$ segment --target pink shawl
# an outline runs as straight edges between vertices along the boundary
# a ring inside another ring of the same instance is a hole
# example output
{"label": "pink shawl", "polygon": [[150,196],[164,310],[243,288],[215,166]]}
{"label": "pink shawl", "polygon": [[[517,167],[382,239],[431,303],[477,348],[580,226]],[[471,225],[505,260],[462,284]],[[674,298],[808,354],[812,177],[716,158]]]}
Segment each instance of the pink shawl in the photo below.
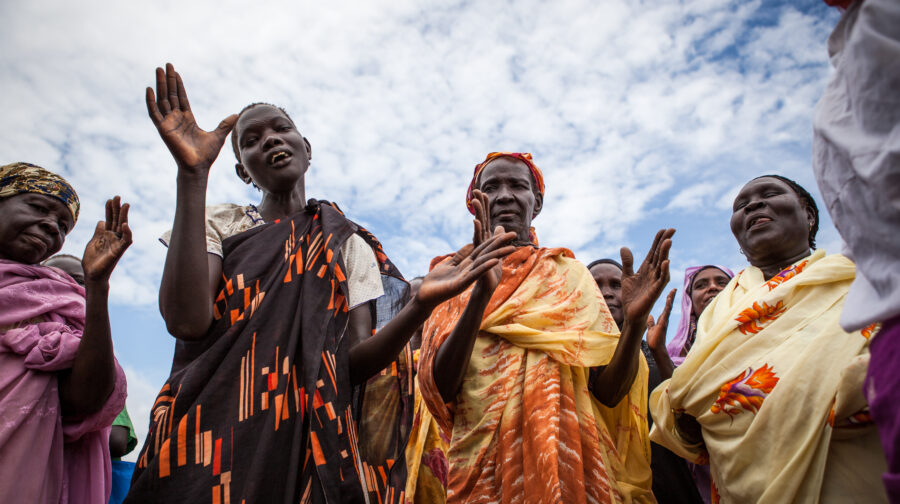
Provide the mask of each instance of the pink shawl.
{"label": "pink shawl", "polygon": [[734,274],[729,268],[717,265],[704,265],[686,268],[684,278],[684,286],[682,291],[681,318],[675,337],[667,344],[667,351],[674,365],[677,367],[683,362],[685,358],[682,354],[690,334],[694,315],[691,297],[691,289],[694,278],[698,272],[704,269],[712,267],[716,268],[727,274],[729,278],[733,278]]}
{"label": "pink shawl", "polygon": [[52,268],[0,260],[0,395],[0,502],[61,503],[107,503],[111,485],[111,471],[108,441],[110,425],[125,404],[126,384],[123,370],[116,365],[116,384],[113,392],[101,410],[85,418],[62,418],[58,392],[57,372],[71,367],[84,329],[85,315],[84,289],[66,275]]}

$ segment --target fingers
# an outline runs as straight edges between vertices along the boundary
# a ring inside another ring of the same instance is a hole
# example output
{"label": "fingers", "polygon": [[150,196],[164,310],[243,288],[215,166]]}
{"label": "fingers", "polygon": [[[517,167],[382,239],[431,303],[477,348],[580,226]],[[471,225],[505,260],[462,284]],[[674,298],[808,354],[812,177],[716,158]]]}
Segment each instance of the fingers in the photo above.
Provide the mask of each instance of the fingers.
{"label": "fingers", "polygon": [[667,296],[664,308],[660,316],[660,323],[667,323],[670,314],[677,289],[672,289]]}
{"label": "fingers", "polygon": [[120,228],[120,232],[122,237],[120,241],[124,244],[123,250],[129,246],[133,243],[132,232],[127,222],[123,222]]}
{"label": "fingers", "polygon": [[190,106],[184,85],[181,77],[179,73],[175,71],[175,77],[177,89],[177,97],[182,110],[186,112],[190,110]]}
{"label": "fingers", "polygon": [[215,131],[220,141],[224,141],[225,137],[231,132],[235,125],[238,118],[238,114],[232,114],[220,122]]}
{"label": "fingers", "polygon": [[655,324],[655,321],[653,316],[652,315],[648,315],[647,321],[646,324],[648,330],[652,328]]}
{"label": "fingers", "polygon": [[465,258],[469,257],[472,253],[474,248],[472,244],[466,244],[453,255],[450,259],[453,265],[457,265],[461,263]]}
{"label": "fingers", "polygon": [[478,265],[482,262],[487,261],[494,259],[500,259],[516,251],[516,247],[509,245],[507,246],[491,250],[478,256],[478,257],[473,260],[473,265]]}
{"label": "fingers", "polygon": [[477,219],[473,219],[473,238],[472,243],[477,245],[481,245],[482,230],[481,226],[481,222]]}
{"label": "fingers", "polygon": [[117,229],[120,233],[123,226],[127,226],[128,222],[128,213],[130,208],[130,204],[126,203],[122,205],[117,223]]}
{"label": "fingers", "polygon": [[484,215],[483,228],[488,234],[492,228],[489,209],[490,209],[488,196],[484,193],[480,191],[477,192],[478,197],[481,201],[482,206]]}
{"label": "fingers", "polygon": [[499,259],[491,259],[471,269],[464,275],[461,283],[465,286],[467,286],[501,263]]}
{"label": "fingers", "polygon": [[167,97],[172,110],[180,110],[180,105],[177,90],[177,82],[176,73],[172,64],[167,62],[166,67],[166,71]]}
{"label": "fingers", "polygon": [[146,87],[146,102],[148,113],[153,123],[158,127],[163,120],[163,117],[157,105],[155,95],[151,87]]}
{"label": "fingers", "polygon": [[163,116],[168,115],[172,109],[167,97],[168,93],[168,89],[166,81],[166,74],[162,68],[156,67],[156,85],[157,105]]}
{"label": "fingers", "polygon": [[484,218],[483,219],[484,209],[480,200],[477,196],[477,191],[476,193],[476,197],[473,201],[473,207],[475,211],[474,230],[473,239],[472,243],[477,246],[481,244],[484,239],[484,230],[483,226]]}
{"label": "fingers", "polygon": [[633,255],[628,247],[621,247],[620,252],[621,260],[623,268],[623,276],[634,276],[633,265]]}
{"label": "fingers", "polygon": [[502,246],[512,241],[516,238],[516,233],[512,232],[501,232],[501,234],[495,234],[483,242],[473,250],[472,257],[476,258],[483,254],[487,253],[492,250]]}
{"label": "fingers", "polygon": [[112,230],[113,222],[114,218],[113,199],[109,199],[106,203],[105,208],[105,219],[104,223],[106,231]]}

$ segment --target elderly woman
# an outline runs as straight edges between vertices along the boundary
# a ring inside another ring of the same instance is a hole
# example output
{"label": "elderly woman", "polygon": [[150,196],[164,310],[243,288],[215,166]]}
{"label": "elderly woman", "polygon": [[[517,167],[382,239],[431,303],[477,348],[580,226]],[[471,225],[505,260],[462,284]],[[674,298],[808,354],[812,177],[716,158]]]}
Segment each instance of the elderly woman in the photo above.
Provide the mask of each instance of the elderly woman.
{"label": "elderly woman", "polygon": [[[518,502],[524,497],[530,502],[652,502],[646,416],[647,365],[639,349],[648,313],[668,279],[668,252],[674,230],[660,230],[645,260],[635,272],[631,252],[623,247],[622,300],[624,319],[621,334],[589,272],[566,248],[539,248],[531,224],[543,207],[544,178],[528,153],[493,152],[475,168],[466,199],[480,229],[487,231],[496,225],[515,232],[516,250],[467,290],[439,307],[424,325],[419,381],[426,405],[449,440],[448,451],[447,503]],[[434,272],[450,259],[436,258],[432,263]],[[602,368],[589,377],[590,367]]]}
{"label": "elderly woman", "polygon": [[[514,248],[501,246],[513,237],[499,233],[475,247],[468,246],[424,279],[414,300],[404,306],[399,300],[407,287],[373,236],[346,218],[334,204],[306,199],[305,177],[312,157],[311,145],[284,110],[268,104],[253,104],[224,120],[212,133],[201,130],[195,122],[180,75],[170,65],[157,71],[157,94],[147,88],[148,113],[178,165],[174,229],[162,239],[169,245],[160,291],[160,308],[169,330],[177,339],[172,372],[154,404],[148,438],[142,450],[127,502],[396,502],[402,500],[406,479],[403,455],[411,421],[411,356],[406,343],[436,305],[466,288]],[[237,176],[262,191],[259,205],[205,205],[208,173],[231,129]],[[364,385],[372,378],[389,382],[405,395],[385,403],[376,416],[360,405],[370,391]],[[378,424],[369,430],[367,419]]]}
{"label": "elderly woman", "polygon": [[120,206],[118,197],[106,203],[106,223],[99,223],[83,254],[84,288],[62,271],[38,264],[60,250],[77,219],[80,206],[75,190],[61,177],[32,164],[17,163],[0,167],[0,314],[0,498],[0,502],[57,503],[105,503],[110,494],[110,464],[109,441],[110,425],[125,403],[126,378],[114,359],[107,307],[110,276],[117,262],[132,241],[127,223],[128,205]]}
{"label": "elderly woman", "polygon": [[819,222],[818,209],[810,194],[794,182],[779,176],[763,176],[746,183],[734,200],[731,228],[750,265],[729,282],[698,319],[696,342],[672,377],[654,390],[649,406],[656,422],[650,438],[696,463],[710,463],[713,482],[713,498],[726,502],[880,502],[886,500],[879,478],[885,464],[877,434],[869,420],[861,386],[868,360],[868,333],[846,333],[839,325],[840,311],[855,272],[853,263],[841,255],[826,255],[822,249],[813,251]]}

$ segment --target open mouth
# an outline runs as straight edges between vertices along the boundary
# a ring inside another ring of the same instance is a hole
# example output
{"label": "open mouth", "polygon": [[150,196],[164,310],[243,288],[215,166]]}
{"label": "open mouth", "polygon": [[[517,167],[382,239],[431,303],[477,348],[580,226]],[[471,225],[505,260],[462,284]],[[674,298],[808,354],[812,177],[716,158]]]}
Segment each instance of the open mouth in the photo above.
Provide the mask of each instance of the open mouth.
{"label": "open mouth", "polygon": [[757,216],[750,219],[747,226],[747,230],[759,225],[773,221],[770,217],[764,216]]}
{"label": "open mouth", "polygon": [[286,151],[279,151],[270,155],[268,161],[269,165],[280,165],[282,164],[291,158],[291,154]]}

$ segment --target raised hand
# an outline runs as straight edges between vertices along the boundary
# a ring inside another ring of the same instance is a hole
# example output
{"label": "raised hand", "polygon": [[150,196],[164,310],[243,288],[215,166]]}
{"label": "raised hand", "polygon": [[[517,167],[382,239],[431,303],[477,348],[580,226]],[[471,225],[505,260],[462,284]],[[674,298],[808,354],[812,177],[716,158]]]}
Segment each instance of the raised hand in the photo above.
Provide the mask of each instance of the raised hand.
{"label": "raised hand", "polygon": [[[475,211],[473,245],[478,246],[491,238],[491,225],[489,207],[489,200],[487,195],[477,189],[473,191],[474,199],[473,204]],[[481,287],[488,293],[492,293],[499,284],[502,274],[502,267],[499,261],[496,265],[491,268],[477,280]],[[499,225],[494,231],[494,234],[503,233],[504,229]]]}
{"label": "raised hand", "polygon": [[502,228],[498,228],[493,235],[480,243],[477,247],[471,244],[466,245],[449,258],[436,265],[423,280],[416,297],[419,303],[431,309],[446,300],[464,291],[472,283],[500,264],[501,259],[516,250],[514,246],[506,245],[517,237],[515,232],[502,232]]}
{"label": "raised hand", "polygon": [[664,349],[665,345],[667,329],[670,314],[674,299],[677,289],[672,289],[667,296],[665,305],[659,317],[658,321],[654,322],[652,315],[648,316],[647,327],[647,343],[651,350],[656,351],[660,351]]}
{"label": "raised hand", "polygon": [[107,281],[120,258],[132,242],[132,234],[128,222],[129,204],[120,205],[120,197],[116,196],[106,202],[106,220],[97,223],[94,235],[87,245],[84,252],[82,262],[86,283]]}
{"label": "raised hand", "polygon": [[672,244],[671,237],[675,234],[675,229],[665,229],[658,232],[646,257],[637,272],[633,272],[633,255],[627,247],[621,248],[621,255],[623,268],[622,281],[622,301],[626,321],[640,324],[644,323],[651,309],[669,280],[669,265],[668,254]]}
{"label": "raised hand", "polygon": [[161,68],[156,68],[156,95],[151,87],[146,88],[146,100],[148,112],[160,135],[175,159],[180,169],[188,170],[191,174],[205,174],[216,158],[221,149],[228,134],[233,128],[238,116],[232,115],[224,119],[215,130],[208,132],[203,130],[198,126],[191,110],[187,95],[181,77],[174,69],[173,64],[167,63],[165,71]]}

